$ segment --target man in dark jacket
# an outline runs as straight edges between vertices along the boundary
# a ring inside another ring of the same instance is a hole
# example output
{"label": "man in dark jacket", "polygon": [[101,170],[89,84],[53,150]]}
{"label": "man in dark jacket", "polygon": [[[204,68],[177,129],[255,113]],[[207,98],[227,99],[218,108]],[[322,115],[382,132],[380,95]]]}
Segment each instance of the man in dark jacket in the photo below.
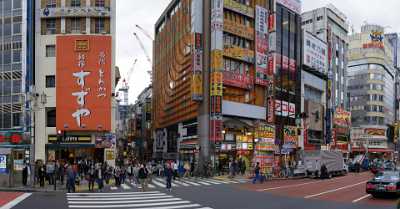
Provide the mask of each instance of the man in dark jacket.
{"label": "man in dark jacket", "polygon": [[146,187],[145,189],[146,185],[146,180],[148,175],[148,171],[145,165],[143,164],[142,163],[138,173],[139,181],[141,185],[143,193],[144,191],[145,193]]}
{"label": "man in dark jacket", "polygon": [[172,171],[171,166],[172,165],[168,164],[166,169],[165,169],[166,185],[167,190],[170,192],[172,191],[172,179],[174,174],[173,173],[173,169]]}
{"label": "man in dark jacket", "polygon": [[67,172],[66,170],[67,176],[67,185],[68,193],[73,192],[75,192],[75,187],[76,173],[70,164],[69,166],[68,164]]}
{"label": "man in dark jacket", "polygon": [[252,183],[255,184],[258,179],[259,181],[260,177],[260,167],[259,162],[257,162],[254,173],[255,173],[255,175]]}

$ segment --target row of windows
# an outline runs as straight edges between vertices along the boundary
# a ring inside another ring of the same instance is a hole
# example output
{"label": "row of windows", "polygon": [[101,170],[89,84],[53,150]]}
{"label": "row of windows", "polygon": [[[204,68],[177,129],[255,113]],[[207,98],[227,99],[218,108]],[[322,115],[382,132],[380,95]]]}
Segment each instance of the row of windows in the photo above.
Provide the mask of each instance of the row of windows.
{"label": "row of windows", "polygon": [[16,127],[18,127],[22,126],[23,122],[22,117],[22,113],[0,113],[0,129]]}
{"label": "row of windows", "polygon": [[244,4],[248,6],[250,6],[251,0],[232,0],[242,4]]}
{"label": "row of windows", "polygon": [[246,16],[229,11],[224,11],[224,18],[225,20],[229,20],[235,22],[237,24],[246,25],[244,26],[250,27],[252,22],[250,18]]}
{"label": "row of windows", "polygon": [[242,62],[227,58],[224,58],[224,70],[227,71],[243,74],[245,73],[247,76],[249,73],[249,65],[246,63]]}
{"label": "row of windows", "polygon": [[232,46],[232,45],[247,49],[250,49],[251,47],[251,41],[248,40],[244,38],[234,35],[228,33],[224,33],[223,37],[224,41],[224,45]]}
{"label": "row of windows", "polygon": [[385,85],[383,84],[359,84],[361,85],[356,85],[348,86],[348,90],[376,90],[380,91],[384,90]]}
{"label": "row of windows", "polygon": [[[54,8],[57,7],[57,1],[55,0],[47,0],[46,5],[46,7],[50,8]],[[66,5],[68,6],[73,7],[81,7],[81,0],[70,0],[70,5]],[[105,7],[105,0],[95,0],[95,6],[98,7]]]}
{"label": "row of windows", "polygon": [[375,105],[365,105],[364,108],[365,111],[372,112],[379,112],[383,113],[384,112],[384,108],[383,106]]}
{"label": "row of windows", "polygon": [[[86,30],[86,21],[81,21],[81,18],[70,18],[71,24],[71,31],[67,31],[70,33],[82,33],[81,29],[83,25]],[[50,18],[43,21],[46,21],[45,25],[46,27],[44,32],[48,35],[55,34],[57,33],[57,19],[53,18]],[[94,21],[94,33],[102,33],[106,32],[105,23],[105,19],[103,18],[95,18]]]}
{"label": "row of windows", "polygon": [[[303,20],[302,25],[305,25],[313,23],[313,19],[309,19],[304,21]],[[317,19],[317,21],[320,21],[324,19],[323,16],[318,16]]]}
{"label": "row of windows", "polygon": [[22,7],[22,0],[3,0],[1,1],[0,2],[3,4],[2,7],[4,10],[5,11],[11,11],[11,9],[21,9]]}
{"label": "row of windows", "polygon": [[372,116],[366,116],[364,117],[352,117],[352,123],[356,124],[373,125],[385,125],[384,120],[385,122],[385,118],[384,117]]}
{"label": "row of windows", "polygon": [[[0,35],[2,34],[4,36],[9,36],[19,34],[23,33],[22,32],[22,24],[20,20],[12,22],[10,21],[6,21],[2,24],[0,24]],[[6,18],[10,20],[12,19],[10,18]]]}
{"label": "row of windows", "polygon": [[20,63],[22,58],[21,55],[21,50],[17,49],[19,50],[8,50],[0,51],[0,64],[6,64],[16,63]]}

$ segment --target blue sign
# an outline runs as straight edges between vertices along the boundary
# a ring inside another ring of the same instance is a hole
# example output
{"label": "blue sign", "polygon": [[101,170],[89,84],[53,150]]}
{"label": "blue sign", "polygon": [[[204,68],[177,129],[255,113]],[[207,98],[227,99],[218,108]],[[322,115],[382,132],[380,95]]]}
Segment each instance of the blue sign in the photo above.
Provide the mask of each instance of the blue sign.
{"label": "blue sign", "polygon": [[7,156],[5,155],[0,155],[0,173],[7,173]]}

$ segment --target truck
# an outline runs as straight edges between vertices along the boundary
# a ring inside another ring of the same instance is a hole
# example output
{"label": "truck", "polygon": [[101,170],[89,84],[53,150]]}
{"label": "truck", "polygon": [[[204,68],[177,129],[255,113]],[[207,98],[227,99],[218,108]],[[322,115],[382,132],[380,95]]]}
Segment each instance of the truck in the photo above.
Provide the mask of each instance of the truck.
{"label": "truck", "polygon": [[303,167],[305,175],[309,177],[311,176],[320,177],[321,166],[324,165],[326,166],[328,172],[329,178],[335,176],[346,175],[347,171],[342,152],[338,151],[318,150],[313,151],[303,151],[300,153],[300,157],[304,166]]}

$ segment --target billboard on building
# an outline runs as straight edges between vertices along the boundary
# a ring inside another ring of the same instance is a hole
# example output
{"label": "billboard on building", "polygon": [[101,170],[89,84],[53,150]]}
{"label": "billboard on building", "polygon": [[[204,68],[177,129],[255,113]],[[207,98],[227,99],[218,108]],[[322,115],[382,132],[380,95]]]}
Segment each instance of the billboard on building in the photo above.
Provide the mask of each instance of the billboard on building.
{"label": "billboard on building", "polygon": [[268,39],[268,10],[260,6],[256,6],[255,30],[256,32],[256,78],[255,83],[260,85],[267,86],[269,80],[272,80],[270,76],[269,77],[267,72],[268,62],[268,44],[269,46]]}
{"label": "billboard on building", "polygon": [[301,0],[276,0],[276,2],[295,12],[298,14],[301,14]]}
{"label": "billboard on building", "polygon": [[347,111],[346,111],[342,108],[336,108],[336,112],[334,114],[334,124],[335,126],[346,127],[350,127],[351,125],[351,112]]}
{"label": "billboard on building", "polygon": [[328,68],[327,46],[327,44],[309,32],[308,31],[304,31],[303,48],[303,56],[304,62],[303,60],[304,65],[305,65],[318,71],[322,73],[326,73]]}
{"label": "billboard on building", "polygon": [[57,130],[88,131],[111,131],[111,90],[112,86],[111,75],[111,62],[112,50],[111,36],[77,35],[79,36],[57,36],[57,42],[56,71],[57,75],[56,84],[56,90],[57,96],[56,101],[57,111],[56,116]]}

